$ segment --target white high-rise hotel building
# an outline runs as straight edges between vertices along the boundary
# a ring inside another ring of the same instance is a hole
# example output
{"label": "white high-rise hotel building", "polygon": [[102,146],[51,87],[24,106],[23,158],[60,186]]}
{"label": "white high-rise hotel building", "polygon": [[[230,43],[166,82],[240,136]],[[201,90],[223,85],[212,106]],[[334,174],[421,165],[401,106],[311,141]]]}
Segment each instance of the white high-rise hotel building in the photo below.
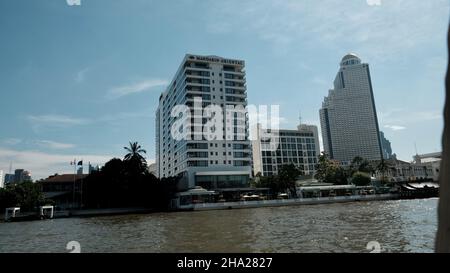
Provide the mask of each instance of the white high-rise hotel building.
{"label": "white high-rise hotel building", "polygon": [[[223,109],[228,106],[239,106],[243,108],[247,105],[247,99],[245,80],[244,61],[224,58],[216,56],[203,56],[186,54],[172,81],[160,97],[156,117],[156,174],[159,178],[176,176],[181,179],[180,186],[184,189],[200,186],[211,189],[246,187],[251,176],[251,146],[248,134],[248,119],[245,113],[232,113],[231,117],[223,113],[214,113],[209,115],[202,110],[209,106],[219,106]],[[213,120],[217,122],[217,118],[224,123],[224,129],[212,128],[220,137],[214,140],[206,139],[202,134],[203,126]],[[180,121],[188,122],[190,118],[190,126],[178,126]],[[176,133],[186,136],[182,140],[173,135],[174,128]],[[189,108],[189,110],[177,111],[180,106]],[[201,105],[196,103],[201,97]],[[171,112],[175,110],[175,115]]]}
{"label": "white high-rise hotel building", "polygon": [[331,159],[337,160],[344,164],[348,164],[354,157],[358,156],[370,160],[381,160],[382,154],[378,122],[369,67],[368,63],[362,63],[359,57],[354,54],[348,54],[341,59],[340,68],[334,80],[334,89],[330,90],[328,95],[324,100],[320,112],[320,116],[324,150],[328,154]]}

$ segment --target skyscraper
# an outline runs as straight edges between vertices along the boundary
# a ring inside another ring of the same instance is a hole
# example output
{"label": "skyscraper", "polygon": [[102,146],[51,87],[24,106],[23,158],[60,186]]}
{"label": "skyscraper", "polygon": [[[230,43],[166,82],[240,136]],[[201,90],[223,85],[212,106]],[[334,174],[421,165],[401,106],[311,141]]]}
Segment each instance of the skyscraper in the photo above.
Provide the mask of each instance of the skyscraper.
{"label": "skyscraper", "polygon": [[16,169],[14,175],[8,177],[8,183],[10,183],[19,184],[19,183],[32,181],[31,174],[30,172],[23,169]]}
{"label": "skyscraper", "polygon": [[320,117],[324,149],[331,159],[339,160],[344,165],[349,163],[354,157],[359,156],[369,160],[380,160],[382,157],[382,153],[378,122],[371,79],[369,67],[368,63],[361,63],[361,59],[356,54],[347,54],[341,59],[340,68],[334,80],[334,87],[324,99],[320,113]]}
{"label": "skyscraper", "polygon": [[393,158],[392,150],[391,146],[391,142],[385,137],[384,132],[380,131],[380,138],[383,155],[384,160],[385,159],[389,159]]}
{"label": "skyscraper", "polygon": [[16,184],[20,183],[24,181],[24,169],[17,169],[15,170],[14,179],[14,183]]}
{"label": "skyscraper", "polygon": [[[200,186],[209,189],[240,187],[247,187],[251,172],[251,147],[248,135],[248,120],[244,112],[232,112],[224,111],[227,107],[243,108],[247,105],[244,67],[245,63],[241,60],[228,59],[216,56],[204,56],[187,54],[184,58],[173,79],[165,91],[160,96],[158,108],[156,112],[156,174],[159,178],[176,176],[180,178],[180,187],[184,189]],[[205,136],[205,126],[212,122],[220,122],[213,125]],[[208,139],[206,135],[215,134],[216,138]],[[216,111],[219,106],[221,111]],[[208,107],[216,107],[209,110]]]}
{"label": "skyscraper", "polygon": [[8,185],[9,184],[14,183],[14,174],[4,174],[4,186]]}

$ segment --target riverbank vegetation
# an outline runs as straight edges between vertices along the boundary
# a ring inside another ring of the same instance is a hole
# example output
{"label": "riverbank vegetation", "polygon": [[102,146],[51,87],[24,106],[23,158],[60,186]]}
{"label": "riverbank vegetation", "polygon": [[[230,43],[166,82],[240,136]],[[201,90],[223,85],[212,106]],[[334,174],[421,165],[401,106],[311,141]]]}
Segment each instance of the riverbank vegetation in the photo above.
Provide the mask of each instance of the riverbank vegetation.
{"label": "riverbank vegetation", "polygon": [[[82,193],[81,198],[82,208],[89,209],[127,207],[140,207],[151,208],[157,210],[163,210],[167,209],[171,198],[174,192],[176,192],[177,178],[173,177],[159,179],[149,172],[146,160],[144,156],[147,152],[136,142],[130,143],[129,146],[124,148],[127,153],[123,159],[116,158],[110,159],[99,171],[94,171],[82,180],[80,188]],[[29,211],[36,210],[38,206],[55,203],[51,200],[45,199],[40,183],[24,182],[23,183],[8,185],[4,189],[0,188],[0,208],[3,212],[6,207],[20,207],[22,211]]]}
{"label": "riverbank vegetation", "polygon": [[114,158],[107,162],[99,171],[95,171],[88,176],[83,182],[83,208],[89,208],[135,207],[147,207],[162,210],[167,208],[172,194],[176,189],[177,178],[167,178],[159,179],[149,171],[145,157],[146,151],[136,142],[130,143],[128,147],[124,147],[127,153],[122,160],[118,158]]}
{"label": "riverbank vegetation", "polygon": [[[168,209],[172,197],[177,191],[178,177],[173,177],[159,179],[149,171],[145,157],[146,151],[136,142],[130,142],[128,147],[124,147],[126,153],[123,159],[117,158],[110,159],[101,169],[92,172],[81,181],[81,194],[76,200],[77,202],[81,200],[82,208],[90,209],[126,207],[142,207],[163,210]],[[377,165],[360,157],[355,157],[349,166],[345,168],[331,159],[323,152],[318,159],[315,177],[319,182],[341,185],[354,184],[358,186],[363,186],[371,184],[371,177],[377,171],[384,176],[391,167],[383,160]],[[9,185],[4,189],[0,189],[0,210],[6,207],[19,206],[24,210],[30,210],[44,204],[51,204],[52,200],[46,200],[39,183],[27,182],[15,185]],[[257,188],[268,188],[274,198],[280,193],[287,193],[292,197],[297,197],[296,182],[300,176],[304,175],[304,171],[293,164],[287,164],[280,167],[277,175],[269,176],[263,176],[259,173],[250,181],[250,186]]]}
{"label": "riverbank vegetation", "polygon": [[370,185],[371,181],[371,177],[375,176],[377,172],[382,175],[380,181],[383,185],[388,183],[387,172],[395,167],[389,165],[386,160],[381,160],[378,162],[371,162],[363,158],[358,156],[353,159],[349,166],[345,167],[341,166],[338,162],[329,159],[327,154],[323,153],[319,157],[318,163],[316,167],[317,171],[315,177],[319,182],[330,183],[336,185],[343,185],[351,183],[360,186]]}
{"label": "riverbank vegetation", "polygon": [[33,211],[36,207],[47,204],[51,204],[53,202],[50,200],[46,200],[43,194],[39,185],[30,181],[27,181],[16,185],[9,185],[4,188],[0,188],[0,208],[3,212],[3,210],[8,207],[21,207],[21,211]]}
{"label": "riverbank vegetation", "polygon": [[275,195],[278,193],[282,193],[289,192],[293,197],[297,197],[296,186],[296,181],[298,177],[305,173],[293,164],[287,164],[282,166],[279,170],[278,175],[268,176],[262,176],[260,172],[256,176],[251,182],[251,186],[258,188],[269,188],[273,195]]}

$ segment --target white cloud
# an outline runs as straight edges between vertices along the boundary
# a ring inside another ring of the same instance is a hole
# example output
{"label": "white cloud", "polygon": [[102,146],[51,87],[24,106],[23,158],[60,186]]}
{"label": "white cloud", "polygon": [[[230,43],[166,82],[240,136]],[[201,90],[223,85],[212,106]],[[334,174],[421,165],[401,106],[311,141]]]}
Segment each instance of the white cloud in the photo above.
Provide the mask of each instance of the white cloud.
{"label": "white cloud", "polygon": [[25,145],[30,146],[28,145],[36,146],[36,145],[40,147],[52,149],[65,149],[74,148],[75,146],[74,144],[64,143],[48,140],[25,140],[17,138],[8,138],[3,140],[0,142],[4,144],[2,145],[12,146],[19,145],[17,144]]}
{"label": "white cloud", "polygon": [[67,149],[74,148],[75,146],[74,144],[64,143],[57,142],[48,140],[39,140],[41,141],[36,141],[36,144],[42,147],[52,149]]}
{"label": "white cloud", "polygon": [[138,82],[136,82],[126,85],[115,87],[109,90],[107,96],[108,98],[113,99],[132,94],[147,91],[155,87],[162,86],[164,86],[168,84],[168,80],[158,79],[148,79]]}
{"label": "white cloud", "polygon": [[386,128],[396,131],[402,130],[406,129],[406,127],[398,125],[384,125],[384,128]]}
{"label": "white cloud", "polygon": [[88,67],[86,68],[85,68],[77,72],[75,78],[75,82],[77,83],[81,83],[85,81],[87,72],[91,69]]}
{"label": "white cloud", "polygon": [[[250,34],[255,34],[262,40],[272,43],[276,52],[286,52],[286,47],[292,46],[292,50],[298,50],[299,45],[310,47],[321,45],[336,48],[344,49],[350,45],[349,50],[353,50],[361,54],[365,60],[387,60],[410,49],[420,45],[426,46],[436,40],[436,31],[443,30],[443,36],[448,24],[448,20],[441,20],[448,17],[449,2],[445,0],[429,1],[409,1],[395,0],[385,2],[375,8],[366,3],[374,5],[380,4],[381,0],[353,1],[348,1],[344,4],[336,0],[313,1],[284,0],[280,1],[248,1],[214,1],[211,5],[208,19],[208,31],[219,34],[226,32],[233,32],[239,29]],[[221,22],[226,19],[231,25],[225,25]]]}
{"label": "white cloud", "polygon": [[43,128],[49,128],[51,127],[62,128],[79,125],[85,125],[90,123],[91,121],[86,119],[78,118],[62,115],[54,115],[31,115],[27,116],[27,120],[31,123],[32,129],[37,133]]}
{"label": "white cloud", "polygon": [[0,170],[9,170],[9,163],[12,162],[14,168],[22,168],[30,171],[34,180],[47,177],[55,173],[73,173],[73,166],[70,166],[70,162],[76,158],[78,160],[82,160],[85,162],[91,162],[92,165],[102,165],[111,159],[114,156],[106,155],[99,155],[79,154],[69,155],[65,154],[49,153],[31,150],[21,151],[0,147]]}
{"label": "white cloud", "polygon": [[6,145],[10,145],[13,146],[18,144],[22,142],[22,140],[18,138],[6,138],[8,139],[3,139],[2,142],[3,143]]}
{"label": "white cloud", "polygon": [[89,123],[89,121],[85,119],[75,118],[67,116],[61,115],[31,115],[26,118],[30,121],[36,123],[49,125],[58,126],[83,125]]}
{"label": "white cloud", "polygon": [[370,6],[380,6],[381,4],[381,0],[366,0],[367,4]]}
{"label": "white cloud", "polygon": [[379,112],[379,120],[381,124],[387,124],[385,125],[394,124],[400,124],[405,125],[414,124],[422,122],[427,122],[439,120],[443,120],[443,115],[441,111],[437,110],[428,110],[416,111],[412,109],[393,109],[386,112]]}

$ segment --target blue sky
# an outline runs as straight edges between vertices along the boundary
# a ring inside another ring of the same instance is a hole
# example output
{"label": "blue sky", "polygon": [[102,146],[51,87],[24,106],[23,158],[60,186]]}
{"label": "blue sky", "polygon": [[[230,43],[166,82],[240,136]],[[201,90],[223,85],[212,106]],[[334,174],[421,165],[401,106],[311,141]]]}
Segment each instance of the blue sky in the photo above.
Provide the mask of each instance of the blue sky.
{"label": "blue sky", "polygon": [[159,95],[173,76],[185,53],[213,55],[246,60],[248,99],[250,104],[280,104],[281,127],[295,128],[301,110],[303,121],[319,125],[319,107],[331,86],[341,58],[348,52],[354,52],[370,65],[380,126],[400,159],[409,161],[415,152],[415,142],[419,153],[441,151],[442,113],[444,97],[443,80],[447,64],[446,33],[449,22],[449,2],[445,0],[389,0],[315,1],[311,0],[255,1],[228,0],[224,1],[189,0],[165,1],[136,0],[126,1],[81,0],[81,6],[68,6],[65,0],[38,1],[26,0],[0,1],[0,149],[0,170],[8,171],[11,161],[14,168],[29,169],[35,179],[55,173],[71,172],[70,160],[75,158],[101,165],[111,157],[124,157],[123,147],[130,141],[139,141],[147,151],[147,158],[151,163],[154,158],[154,117]]}

